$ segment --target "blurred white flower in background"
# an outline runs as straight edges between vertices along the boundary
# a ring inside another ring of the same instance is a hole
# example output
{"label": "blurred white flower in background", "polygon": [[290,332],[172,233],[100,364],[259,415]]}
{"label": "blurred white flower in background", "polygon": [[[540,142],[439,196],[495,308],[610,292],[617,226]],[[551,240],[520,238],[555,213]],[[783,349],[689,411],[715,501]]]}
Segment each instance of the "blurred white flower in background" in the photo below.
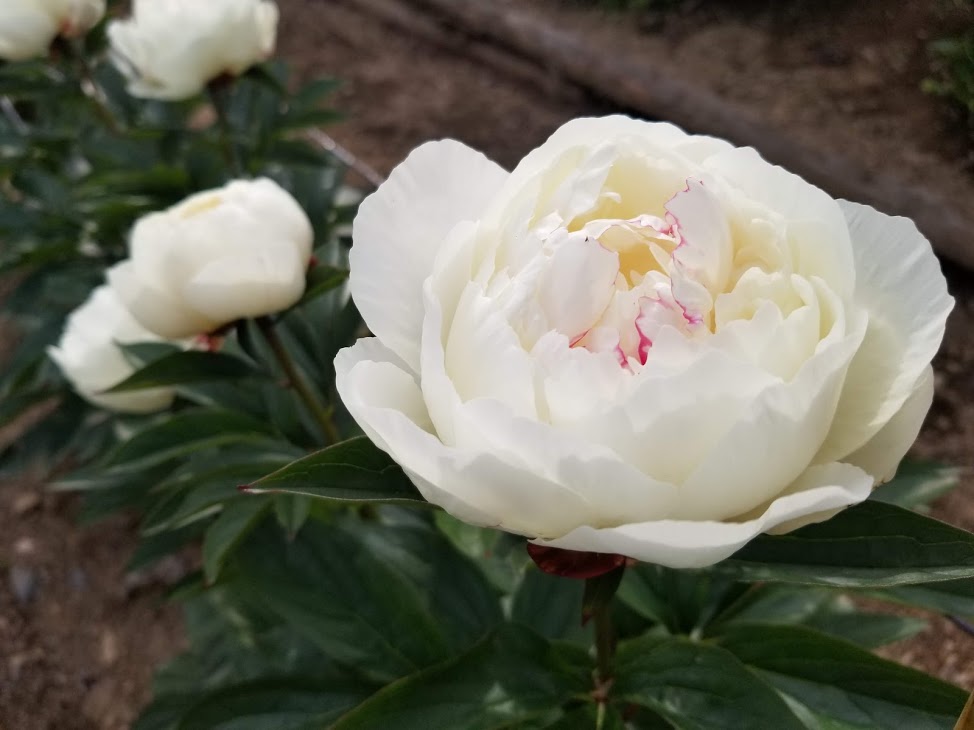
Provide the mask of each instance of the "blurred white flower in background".
{"label": "blurred white flower in background", "polygon": [[134,96],[172,100],[186,99],[200,93],[209,82],[223,75],[239,75],[271,55],[275,46],[279,11],[271,0],[135,0],[131,18],[110,23],[108,33],[114,61],[129,81],[129,90]]}
{"label": "blurred white flower in background", "polygon": [[271,179],[237,180],[221,188],[195,194],[170,209],[143,217],[134,226],[129,243],[130,257],[108,271],[109,282],[130,311],[144,326],[165,338],[176,339],[210,332],[234,320],[279,312],[298,302],[304,291],[314,235],[310,220],[292,196]]}
{"label": "blurred white flower in background", "polygon": [[105,0],[1,0],[0,5],[0,59],[11,61],[25,60],[46,54],[53,40],[59,35],[68,38],[74,38],[85,34],[101,20],[105,12]]}
{"label": "blurred white flower in background", "polygon": [[57,346],[49,348],[48,353],[78,393],[91,403],[115,411],[131,413],[149,413],[167,408],[173,402],[174,392],[171,388],[157,388],[107,394],[101,392],[121,382],[136,371],[117,345],[144,342],[159,342],[161,338],[142,327],[131,315],[109,286],[103,285],[95,289],[87,301],[69,315],[64,332]]}
{"label": "blurred white flower in background", "polygon": [[624,555],[672,567],[699,567],[718,562],[762,532],[784,532],[830,516],[867,498],[875,484],[890,478],[915,438],[933,397],[932,366],[953,302],[931,246],[910,221],[832,197],[754,152],[708,137],[688,135],[672,125],[612,117],[570,121],[510,173],[454,140],[418,147],[358,209],[350,258],[351,295],[374,336],[338,353],[337,387],[347,408],[371,439],[400,463],[426,498],[466,521],[526,535],[547,546]]}

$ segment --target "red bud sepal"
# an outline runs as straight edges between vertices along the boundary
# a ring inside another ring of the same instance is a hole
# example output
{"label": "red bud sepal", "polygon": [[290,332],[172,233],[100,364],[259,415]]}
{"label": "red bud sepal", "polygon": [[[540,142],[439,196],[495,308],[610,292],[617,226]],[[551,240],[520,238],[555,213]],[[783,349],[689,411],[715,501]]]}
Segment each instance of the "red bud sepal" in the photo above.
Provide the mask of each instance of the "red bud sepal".
{"label": "red bud sepal", "polygon": [[626,565],[628,559],[623,555],[593,552],[575,551],[529,543],[525,546],[530,557],[543,572],[560,577],[587,580],[603,575]]}

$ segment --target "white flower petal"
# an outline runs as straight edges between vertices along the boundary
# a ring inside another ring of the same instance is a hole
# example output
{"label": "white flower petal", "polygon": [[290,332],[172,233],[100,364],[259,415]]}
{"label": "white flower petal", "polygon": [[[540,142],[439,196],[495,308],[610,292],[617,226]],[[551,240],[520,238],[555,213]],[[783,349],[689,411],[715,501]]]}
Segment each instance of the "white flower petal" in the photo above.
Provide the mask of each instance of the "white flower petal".
{"label": "white flower petal", "polygon": [[923,372],[912,393],[897,413],[868,442],[851,454],[844,457],[843,461],[857,466],[872,475],[880,483],[888,481],[894,477],[899,464],[916,439],[933,399],[934,391],[934,381],[932,368],[928,366]]}
{"label": "white flower petal", "polygon": [[[344,404],[365,432],[401,465],[428,500],[441,506],[459,519],[475,524],[519,532],[536,529],[531,519],[550,511],[553,521],[577,522],[587,511],[585,503],[564,490],[561,486],[488,453],[447,447],[430,431],[420,391],[412,376],[397,363],[397,356],[372,337],[342,351],[336,361],[337,387]],[[385,362],[374,359],[385,356]]]}
{"label": "white flower petal", "polygon": [[162,337],[169,339],[179,339],[209,332],[217,328],[222,322],[213,320],[187,306],[183,301],[164,290],[139,278],[131,260],[126,260],[117,264],[107,271],[107,277],[111,286],[132,314],[145,328]]}
{"label": "white flower petal", "polygon": [[686,141],[689,137],[680,128],[668,123],[639,120],[623,115],[574,119],[562,125],[540,146],[524,157],[512,174],[512,184],[519,186],[540,171],[548,169],[553,161],[567,150],[577,146],[590,147],[598,146],[606,141],[622,137],[628,137],[644,140],[663,149]]}
{"label": "white flower petal", "polygon": [[426,144],[414,150],[379,189],[363,201],[353,224],[353,244],[350,255],[350,287],[353,298],[369,329],[413,368],[418,368],[423,315],[422,285],[433,270],[434,259],[453,228],[459,223],[479,219],[489,201],[507,177],[504,170],[479,153],[452,139]]}
{"label": "white flower petal", "polygon": [[183,294],[187,303],[206,318],[218,322],[227,322],[239,318],[254,317],[287,309],[296,303],[304,293],[306,263],[299,258],[296,251],[287,249],[277,250],[269,246],[266,250],[240,258],[217,259],[202,266],[183,288]]}
{"label": "white flower petal", "polygon": [[806,362],[792,381],[780,383],[763,391],[701,462],[683,485],[678,515],[684,519],[731,519],[754,508],[781,493],[782,487],[796,479],[812,461],[828,433],[849,364],[863,334],[861,328],[834,345],[825,349]]}
{"label": "white flower petal", "polygon": [[48,354],[62,371],[79,395],[96,405],[119,412],[140,413],[154,412],[168,407],[174,399],[175,392],[170,388],[159,388],[108,394],[101,392],[121,382],[135,371],[117,345],[141,342],[158,341],[158,337],[141,326],[125,308],[114,290],[110,286],[103,285],[94,290],[88,300],[69,315],[64,331],[57,346],[48,349]]}
{"label": "white flower petal", "polygon": [[856,279],[856,304],[869,313],[869,328],[850,369],[842,398],[828,439],[817,459],[822,462],[839,460],[864,445],[901,409],[941,344],[947,318],[955,301],[947,293],[945,278],[929,244],[909,219],[884,215],[870,207],[842,201],[842,206],[847,215],[855,253]]}
{"label": "white flower petal", "polygon": [[[726,183],[736,187],[754,201],[761,204],[778,217],[787,220],[790,235],[793,226],[800,252],[804,255],[795,272],[807,277],[818,276],[829,282],[830,286],[845,299],[851,294],[854,284],[855,269],[845,217],[837,201],[817,187],[778,166],[768,163],[752,148],[731,148],[704,160],[703,167]],[[805,236],[807,224],[814,224],[817,234],[812,240]]]}
{"label": "white flower petal", "polygon": [[776,499],[759,517],[740,523],[707,521],[664,520],[629,524],[614,528],[600,529],[581,527],[560,538],[552,540],[534,540],[536,544],[573,550],[621,554],[639,560],[673,568],[703,568],[728,557],[756,536],[785,523],[814,514],[826,515],[865,500],[872,489],[872,477],[854,466],[843,464],[829,464],[809,468],[799,479],[787,495]]}
{"label": "white flower petal", "polygon": [[493,398],[506,404],[515,412],[536,419],[534,371],[531,361],[508,322],[492,307],[494,301],[484,296],[477,284],[471,282],[460,298],[445,346],[444,366],[459,397],[465,401],[477,398]]}

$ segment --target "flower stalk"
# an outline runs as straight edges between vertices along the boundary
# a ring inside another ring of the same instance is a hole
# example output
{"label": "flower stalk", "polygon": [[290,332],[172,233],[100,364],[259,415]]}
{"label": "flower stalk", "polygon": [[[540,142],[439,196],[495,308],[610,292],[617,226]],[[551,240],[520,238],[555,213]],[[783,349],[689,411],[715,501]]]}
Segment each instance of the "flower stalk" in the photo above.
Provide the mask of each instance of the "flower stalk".
{"label": "flower stalk", "polygon": [[616,640],[611,618],[611,603],[624,575],[625,562],[613,569],[600,575],[586,579],[582,610],[582,624],[592,620],[594,624],[596,659],[595,687],[592,694],[598,706],[597,719],[597,729],[602,728],[609,699],[609,693],[613,679],[613,663]]}
{"label": "flower stalk", "polygon": [[324,406],[306,380],[300,373],[296,364],[275,329],[273,321],[267,315],[255,319],[258,328],[267,342],[289,382],[321,429],[329,443],[336,443],[342,439],[333,422],[331,409]]}

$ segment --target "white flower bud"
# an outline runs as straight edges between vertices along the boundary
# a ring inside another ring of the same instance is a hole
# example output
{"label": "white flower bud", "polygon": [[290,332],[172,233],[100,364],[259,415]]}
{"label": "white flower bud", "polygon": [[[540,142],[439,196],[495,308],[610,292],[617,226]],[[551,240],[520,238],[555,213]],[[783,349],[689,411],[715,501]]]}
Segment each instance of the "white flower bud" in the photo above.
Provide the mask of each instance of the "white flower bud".
{"label": "white flower bud", "polygon": [[210,332],[234,320],[274,313],[290,307],[302,297],[313,244],[313,230],[308,217],[290,194],[270,179],[234,181],[222,188],[198,193],[166,211],[150,214],[137,221],[130,238],[130,258],[113,267],[108,274],[109,281],[127,307],[142,324],[162,337],[176,339]]}
{"label": "white flower bud", "polygon": [[174,391],[168,387],[107,394],[102,392],[125,379],[136,370],[124,356],[117,344],[160,341],[159,337],[146,330],[133,318],[109,286],[103,285],[96,289],[85,303],[69,315],[65,330],[57,346],[49,348],[48,353],[78,393],[91,403],[110,410],[132,413],[148,413],[168,408],[174,397]]}
{"label": "white flower bud", "polygon": [[114,59],[119,68],[129,79],[129,90],[134,96],[172,100],[186,99],[200,93],[209,81],[223,75],[239,75],[271,55],[275,46],[279,11],[271,0],[134,0],[133,17],[109,24],[108,33]]}
{"label": "white flower bud", "polygon": [[100,21],[105,12],[105,0],[3,0],[0,4],[0,59],[11,61],[23,60],[45,55],[52,41],[59,35],[70,38],[83,35]]}

